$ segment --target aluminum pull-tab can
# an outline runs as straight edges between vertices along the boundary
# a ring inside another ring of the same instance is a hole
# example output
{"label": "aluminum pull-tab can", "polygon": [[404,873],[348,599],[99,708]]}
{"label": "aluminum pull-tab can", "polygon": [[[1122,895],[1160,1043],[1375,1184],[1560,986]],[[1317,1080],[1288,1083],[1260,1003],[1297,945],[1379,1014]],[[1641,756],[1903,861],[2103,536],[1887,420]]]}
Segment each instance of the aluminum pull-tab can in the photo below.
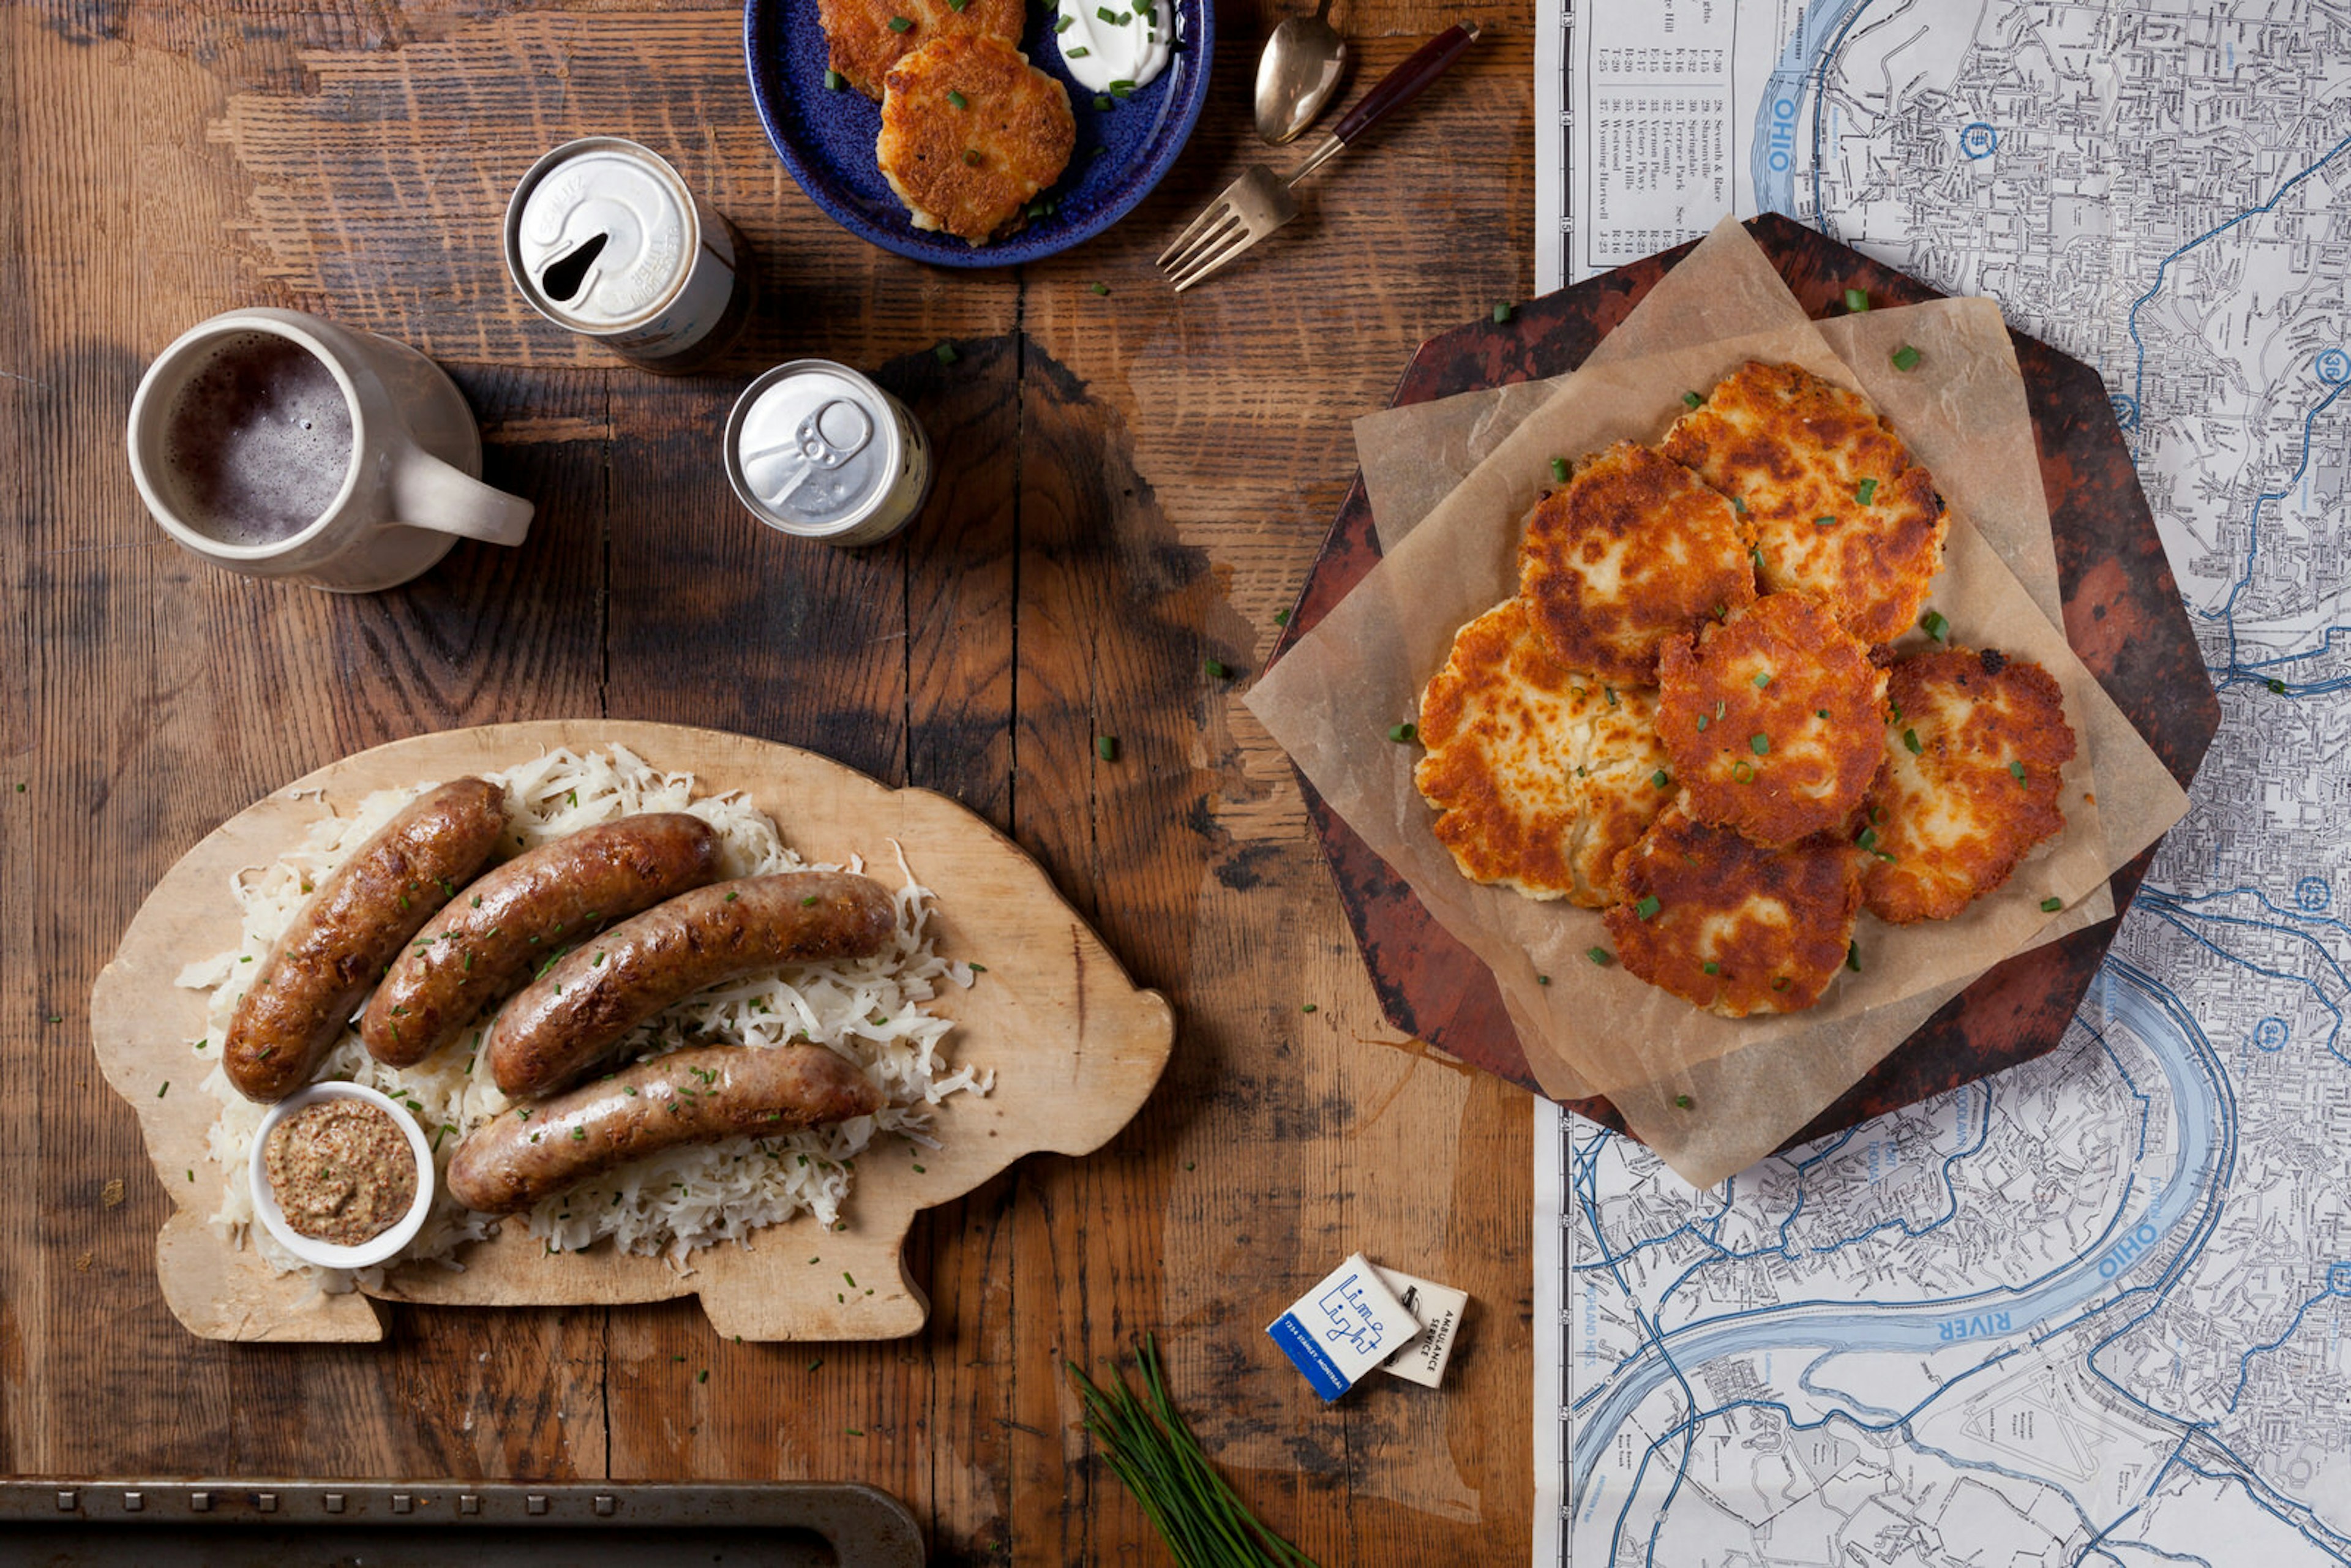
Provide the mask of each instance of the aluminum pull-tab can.
{"label": "aluminum pull-tab can", "polygon": [[726,456],[730,482],[745,507],[767,525],[794,536],[847,548],[874,544],[897,533],[918,515],[932,486],[933,463],[927,435],[901,402],[846,365],[804,359],[774,368],[755,380],[733,406],[726,431]]}
{"label": "aluminum pull-tab can", "polygon": [[507,209],[504,234],[505,262],[517,288],[539,314],[648,371],[680,374],[704,366],[733,345],[749,319],[757,296],[757,266],[742,236],[725,217],[698,198],[667,162],[643,145],[615,137],[593,137],[565,143],[538,159],[517,187]]}

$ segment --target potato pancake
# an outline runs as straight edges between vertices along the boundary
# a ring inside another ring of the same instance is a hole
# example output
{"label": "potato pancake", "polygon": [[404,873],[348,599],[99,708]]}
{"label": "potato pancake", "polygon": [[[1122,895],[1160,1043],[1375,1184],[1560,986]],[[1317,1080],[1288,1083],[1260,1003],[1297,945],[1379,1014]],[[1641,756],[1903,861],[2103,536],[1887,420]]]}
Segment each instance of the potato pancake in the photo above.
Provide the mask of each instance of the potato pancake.
{"label": "potato pancake", "polygon": [[1769,594],[1689,638],[1668,640],[1660,657],[1659,734],[1697,821],[1735,829],[1761,845],[1781,846],[1843,825],[1860,803],[1881,763],[1886,674],[1818,603],[1801,593]]}
{"label": "potato pancake", "polygon": [[1062,174],[1074,144],[1074,119],[1063,84],[1033,67],[1009,44],[993,37],[951,36],[938,40],[900,60],[887,74],[876,156],[881,171],[908,208],[915,228],[946,231],[977,246],[1019,226],[1029,202]]}
{"label": "potato pancake", "polygon": [[1578,465],[1573,480],[1544,497],[1529,516],[1520,557],[1520,591],[1554,659],[1571,668],[1629,685],[1655,685],[1659,644],[1667,636],[1687,632],[1718,612],[1753,601],[1757,592],[1749,551],[1754,539],[1729,502],[1682,465],[1648,448],[1620,442]]}
{"label": "potato pancake", "polygon": [[1017,46],[1025,24],[1024,0],[969,0],[958,10],[947,0],[818,0],[819,19],[829,44],[829,66],[858,91],[879,101],[883,96],[885,76],[903,57],[943,37],[986,36]]}
{"label": "potato pancake", "polygon": [[1900,661],[1890,671],[1884,769],[1871,790],[1858,844],[1870,852],[1863,873],[1867,908],[1892,925],[1950,917],[2005,882],[2026,852],[2063,830],[2066,819],[2058,804],[2061,768],[2075,755],[2075,737],[2066,722],[2059,684],[2038,664],[1957,648]]}
{"label": "potato pancake", "polygon": [[1822,601],[1865,645],[1887,643],[1911,627],[1939,567],[1948,519],[1928,471],[1912,464],[1904,444],[1866,400],[1793,366],[1749,361],[1677,422],[1666,438],[1663,450],[1740,506],[1755,537],[1764,591],[1802,591]]}
{"label": "potato pancake", "polygon": [[1696,822],[1677,806],[1666,811],[1616,862],[1613,903],[1603,917],[1625,970],[1700,1008],[1728,1017],[1798,1011],[1814,1005],[1846,959],[1862,894],[1858,855],[1838,837],[1821,835],[1783,850],[1761,848],[1733,831]]}
{"label": "potato pancake", "polygon": [[1471,881],[1506,885],[1532,899],[1564,898],[1591,908],[1604,905],[1614,858],[1635,841],[1671,796],[1671,779],[1655,734],[1655,691],[1619,686],[1564,669],[1548,655],[1522,600],[1513,598],[1464,626],[1457,634],[1447,663],[1427,685],[1420,704],[1419,736],[1427,751],[1415,770],[1416,784],[1438,814],[1433,831]]}

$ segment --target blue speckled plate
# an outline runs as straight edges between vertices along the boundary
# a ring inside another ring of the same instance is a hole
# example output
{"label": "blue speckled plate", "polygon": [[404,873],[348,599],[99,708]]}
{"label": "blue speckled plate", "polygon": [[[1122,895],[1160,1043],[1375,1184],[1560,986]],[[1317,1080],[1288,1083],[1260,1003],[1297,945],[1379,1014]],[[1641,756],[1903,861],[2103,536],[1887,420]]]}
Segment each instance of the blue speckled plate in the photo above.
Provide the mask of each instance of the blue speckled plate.
{"label": "blue speckled plate", "polygon": [[1213,46],[1213,9],[1207,0],[1174,0],[1177,49],[1163,74],[1105,111],[1094,108],[1094,95],[1070,77],[1059,53],[1050,6],[1030,5],[1022,48],[1033,64],[1064,82],[1077,121],[1075,150],[1063,178],[1046,193],[1058,208],[1002,240],[977,248],[951,235],[918,230],[874,162],[880,106],[851,89],[826,89],[827,50],[815,0],[746,0],[745,44],[752,97],[768,134],[788,169],[812,202],[850,232],[895,254],[949,267],[987,267],[1016,265],[1061,252],[1098,234],[1131,211],[1167,172],[1188,138],[1206,99]]}

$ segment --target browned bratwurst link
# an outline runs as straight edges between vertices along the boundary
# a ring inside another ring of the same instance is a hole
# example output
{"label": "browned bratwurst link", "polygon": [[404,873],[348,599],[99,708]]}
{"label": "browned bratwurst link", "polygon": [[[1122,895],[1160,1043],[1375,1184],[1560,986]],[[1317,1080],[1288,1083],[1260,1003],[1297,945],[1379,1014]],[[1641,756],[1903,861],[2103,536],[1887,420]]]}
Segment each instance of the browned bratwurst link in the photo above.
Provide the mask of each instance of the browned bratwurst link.
{"label": "browned bratwurst link", "polygon": [[886,1098],[854,1065],[821,1046],[789,1045],[773,1048],[733,1046],[686,1049],[635,1063],[622,1071],[553,1099],[509,1110],[470,1133],[453,1153],[447,1177],[450,1193],[470,1208],[487,1213],[515,1213],[620,1165],[677,1145],[707,1144],[742,1135],[778,1135],[876,1113]]}
{"label": "browned bratwurst link", "polygon": [[415,800],[324,879],[262,963],[250,989],[240,1000],[224,1042],[224,1065],[234,1085],[248,1099],[267,1103],[282,1099],[308,1082],[320,1058],[408,939],[486,861],[506,824],[503,786],[469,777],[441,786]]}
{"label": "browned bratwurst link", "polygon": [[671,900],[624,922],[575,950],[508,1002],[498,1015],[484,1048],[499,1089],[512,1096],[542,1096],[564,1089],[604,1060],[634,1026],[693,992],[789,964],[868,956],[880,950],[895,928],[895,910],[890,894],[868,878],[843,873],[810,872],[771,875],[713,884]]}
{"label": "browned bratwurst link", "polygon": [[719,838],[707,822],[688,813],[647,813],[583,830],[517,856],[469,885],[418,932],[370,1002],[361,1025],[361,1037],[373,1058],[394,1068],[416,1064],[465,1028],[487,1005],[512,991],[537,964],[544,964],[603,926],[714,881],[719,873]]}

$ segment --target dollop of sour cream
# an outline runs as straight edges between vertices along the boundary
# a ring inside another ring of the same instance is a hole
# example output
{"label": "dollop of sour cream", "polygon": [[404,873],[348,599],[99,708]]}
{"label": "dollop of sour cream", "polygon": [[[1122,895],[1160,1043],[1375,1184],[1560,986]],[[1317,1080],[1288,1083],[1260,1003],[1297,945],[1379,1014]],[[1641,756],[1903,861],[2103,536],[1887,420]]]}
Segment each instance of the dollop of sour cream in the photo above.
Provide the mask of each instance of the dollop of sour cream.
{"label": "dollop of sour cream", "polygon": [[1174,34],[1173,0],[1057,0],[1056,37],[1063,59],[1072,78],[1093,92],[1121,94],[1145,85],[1162,72],[1170,58]]}

